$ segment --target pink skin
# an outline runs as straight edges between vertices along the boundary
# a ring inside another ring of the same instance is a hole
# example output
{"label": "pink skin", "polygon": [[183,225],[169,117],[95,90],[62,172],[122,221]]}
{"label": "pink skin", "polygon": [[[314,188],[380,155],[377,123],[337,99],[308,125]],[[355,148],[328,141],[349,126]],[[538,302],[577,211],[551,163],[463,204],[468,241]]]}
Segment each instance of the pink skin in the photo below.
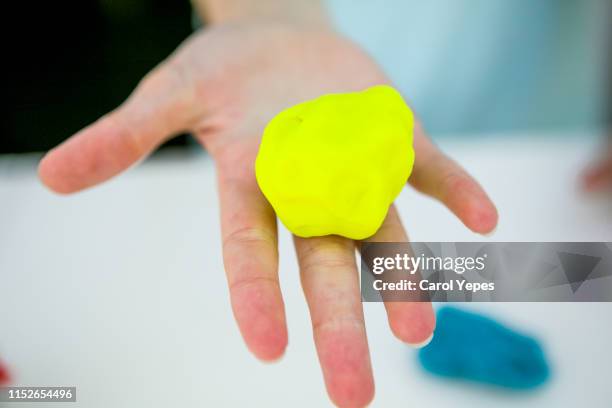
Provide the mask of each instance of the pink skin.
{"label": "pink skin", "polygon": [[9,384],[10,380],[8,369],[3,366],[2,362],[0,362],[0,386],[4,386]]}
{"label": "pink skin", "polygon": [[612,145],[608,145],[606,150],[604,151],[604,155],[593,165],[586,169],[582,176],[582,187],[587,191],[592,192],[612,189]]}
{"label": "pink skin", "polygon": [[[378,66],[354,44],[330,31],[316,31],[279,24],[250,22],[221,24],[195,34],[164,62],[147,76],[124,104],[48,153],[40,163],[39,172],[42,182],[58,193],[72,193],[103,182],[144,157],[175,133],[191,131],[211,154],[217,166],[224,260],[234,315],[247,346],[261,360],[275,360],[282,356],[288,342],[283,301],[278,282],[277,224],[274,212],[259,190],[254,175],[254,162],[264,125],[281,109],[325,93],[355,91],[376,84],[389,82]],[[339,406],[364,406],[373,398],[374,388],[354,257],[354,242],[344,238],[331,236],[309,239],[295,238],[305,296],[310,308],[316,346],[330,398]],[[497,211],[479,185],[456,164],[440,152],[427,138],[420,126],[415,131],[416,162],[411,182],[415,188],[440,200],[473,231],[484,233],[491,231],[497,223]],[[391,330],[400,340],[410,343],[421,343],[432,334],[435,324],[432,306],[426,303],[390,303],[386,305]],[[373,239],[405,241],[407,237],[393,207],[383,227]]]}

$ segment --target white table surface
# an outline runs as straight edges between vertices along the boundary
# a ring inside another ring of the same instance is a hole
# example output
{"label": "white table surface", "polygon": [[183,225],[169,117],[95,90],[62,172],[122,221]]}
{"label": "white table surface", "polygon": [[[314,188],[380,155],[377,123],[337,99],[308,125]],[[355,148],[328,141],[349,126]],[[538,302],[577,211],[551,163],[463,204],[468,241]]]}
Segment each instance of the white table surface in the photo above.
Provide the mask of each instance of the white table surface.
{"label": "white table surface", "polygon": [[[0,357],[11,366],[16,385],[78,386],[78,402],[69,407],[160,407],[223,406],[308,407],[329,405],[312,341],[308,314],[299,285],[297,268],[287,231],[280,231],[281,279],[286,304],[290,339],[285,357],[276,364],[260,364],[246,351],[231,315],[221,260],[218,215],[213,164],[204,154],[163,153],[108,184],[68,198],[48,193],[37,181],[35,171],[36,156],[0,156]],[[571,137],[516,135],[512,138],[496,137],[442,143],[443,147],[481,181],[498,205],[501,217],[497,233],[489,239],[470,233],[440,205],[406,188],[397,203],[412,238],[421,241],[491,240],[496,241],[612,241],[612,205],[603,197],[587,197],[576,189],[576,175],[597,149],[597,140],[582,134]],[[612,331],[610,303],[570,304],[467,304],[540,337],[546,346],[555,373],[551,383],[539,392],[526,395],[499,392],[440,380],[424,374],[415,362],[415,352],[392,337],[381,304],[364,305],[377,388],[373,407],[462,406],[599,407],[612,406],[612,388],[610,384]]]}

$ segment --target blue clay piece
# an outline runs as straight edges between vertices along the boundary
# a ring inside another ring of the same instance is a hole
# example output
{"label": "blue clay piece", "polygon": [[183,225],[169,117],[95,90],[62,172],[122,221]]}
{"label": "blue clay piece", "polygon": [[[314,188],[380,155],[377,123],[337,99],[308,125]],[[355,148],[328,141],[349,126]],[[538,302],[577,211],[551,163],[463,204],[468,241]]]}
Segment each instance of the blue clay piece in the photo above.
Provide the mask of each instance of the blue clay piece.
{"label": "blue clay piece", "polygon": [[545,383],[549,377],[549,367],[542,348],[535,339],[516,332],[484,316],[450,307],[442,307],[437,314],[437,323],[434,336],[430,344],[419,351],[419,361],[426,370],[440,376],[463,379],[520,390],[532,389]]}

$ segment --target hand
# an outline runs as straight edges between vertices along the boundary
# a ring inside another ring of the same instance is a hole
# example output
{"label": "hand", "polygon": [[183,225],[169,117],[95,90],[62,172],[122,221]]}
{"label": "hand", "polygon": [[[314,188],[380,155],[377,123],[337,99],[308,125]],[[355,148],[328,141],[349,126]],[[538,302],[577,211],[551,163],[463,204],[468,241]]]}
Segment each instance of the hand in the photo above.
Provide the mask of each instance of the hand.
{"label": "hand", "polygon": [[[174,133],[189,131],[203,144],[215,160],[218,176],[224,260],[234,314],[247,346],[261,360],[273,360],[282,356],[287,344],[285,314],[278,278],[277,228],[275,214],[259,189],[254,176],[254,161],[264,126],[279,111],[291,105],[331,92],[355,91],[388,81],[377,65],[354,44],[331,32],[278,24],[252,22],[220,25],[195,34],[162,64],[148,75],[124,104],[47,154],[40,164],[40,178],[50,188],[61,193],[71,193],[103,182],[144,157]],[[315,341],[328,392],[335,403],[342,406],[363,406],[372,399],[374,388],[355,261],[355,243],[338,235],[308,239],[294,238],[301,272],[301,280],[310,311]],[[418,125],[415,131],[416,164],[410,182],[416,189],[439,199],[472,230],[483,233],[493,230],[497,221],[496,209],[476,182],[432,144]],[[400,340],[413,344],[423,342],[431,336],[436,323],[430,303],[389,303],[385,305],[391,330]],[[372,239],[380,241],[407,241],[407,236],[393,206],[383,226]]]}

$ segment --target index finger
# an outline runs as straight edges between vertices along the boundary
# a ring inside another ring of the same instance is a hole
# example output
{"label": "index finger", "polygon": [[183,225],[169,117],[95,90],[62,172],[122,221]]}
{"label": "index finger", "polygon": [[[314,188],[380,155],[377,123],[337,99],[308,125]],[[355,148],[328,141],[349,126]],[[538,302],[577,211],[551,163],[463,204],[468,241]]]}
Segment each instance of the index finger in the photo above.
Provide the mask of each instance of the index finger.
{"label": "index finger", "polygon": [[233,313],[245,342],[250,350],[260,359],[269,361],[280,358],[284,352],[288,341],[283,299],[281,294],[278,274],[277,229],[274,211],[259,191],[253,175],[246,178],[237,178],[221,170],[218,175],[223,245],[223,256]]}

